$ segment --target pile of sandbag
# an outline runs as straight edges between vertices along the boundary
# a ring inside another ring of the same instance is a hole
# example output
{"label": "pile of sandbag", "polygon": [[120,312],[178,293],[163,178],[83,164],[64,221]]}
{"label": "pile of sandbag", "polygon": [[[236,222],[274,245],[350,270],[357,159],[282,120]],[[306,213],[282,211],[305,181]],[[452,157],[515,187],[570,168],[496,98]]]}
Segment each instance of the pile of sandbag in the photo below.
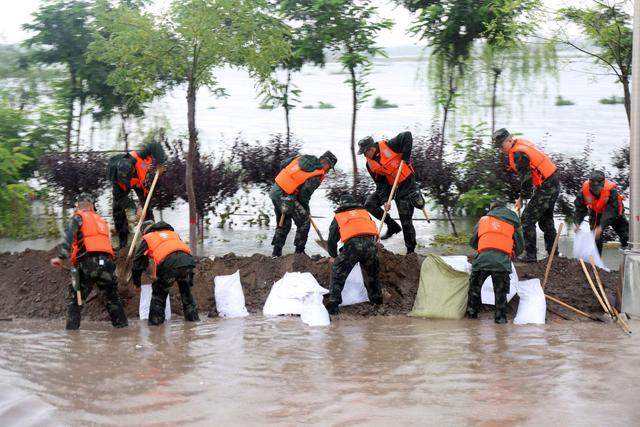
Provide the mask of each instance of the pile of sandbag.
{"label": "pile of sandbag", "polygon": [[[465,315],[467,305],[469,281],[471,266],[465,256],[447,256],[441,257],[430,253],[426,258],[421,266],[420,281],[413,309],[408,315],[414,317],[421,317],[437,319],[462,319]],[[517,293],[520,298],[514,324],[545,324],[546,304],[544,294],[538,279],[523,281],[519,281],[514,264],[510,276],[510,289],[506,299],[510,301]],[[483,284],[481,291],[482,303],[491,305],[495,304],[492,279],[488,277]]]}

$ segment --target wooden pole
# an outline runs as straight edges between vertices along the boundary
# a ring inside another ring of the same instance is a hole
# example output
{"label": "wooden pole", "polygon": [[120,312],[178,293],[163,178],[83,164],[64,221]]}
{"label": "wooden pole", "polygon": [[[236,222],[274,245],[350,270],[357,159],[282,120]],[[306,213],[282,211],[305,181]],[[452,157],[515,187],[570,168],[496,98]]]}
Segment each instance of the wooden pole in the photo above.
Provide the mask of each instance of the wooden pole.
{"label": "wooden pole", "polygon": [[599,321],[599,319],[568,304],[564,302],[559,299],[546,294],[545,293],[545,298],[562,306],[576,313],[595,321]]}
{"label": "wooden pole", "polygon": [[596,297],[602,308],[605,313],[612,317],[612,316],[599,294],[592,280],[583,260],[579,258],[579,261],[582,267],[584,273],[588,281],[590,286]]}
{"label": "wooden pole", "polygon": [[605,302],[610,312],[619,323],[622,328],[626,333],[631,334],[631,331],[628,325],[613,306],[610,303],[608,298],[606,294],[600,277],[595,264],[593,257],[590,257],[590,262],[599,288]]}
{"label": "wooden pole", "polygon": [[[403,166],[404,166],[404,160],[401,160],[394,182],[388,199],[386,204],[390,204],[394,197],[396,192]],[[382,228],[388,212],[387,208],[385,207],[379,228],[378,233],[378,239],[380,239]]]}
{"label": "wooden pole", "polygon": [[564,222],[559,225],[557,234],[552,247],[551,253],[548,260],[542,285],[542,289],[544,289],[547,283],[550,270],[555,254],[558,244],[560,235],[563,229]]}

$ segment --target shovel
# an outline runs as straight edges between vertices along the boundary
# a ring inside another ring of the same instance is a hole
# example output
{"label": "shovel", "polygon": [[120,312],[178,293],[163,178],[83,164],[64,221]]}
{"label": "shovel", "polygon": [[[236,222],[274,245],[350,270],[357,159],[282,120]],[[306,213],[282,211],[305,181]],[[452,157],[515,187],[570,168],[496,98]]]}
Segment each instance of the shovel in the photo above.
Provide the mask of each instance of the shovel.
{"label": "shovel", "polygon": [[316,243],[322,248],[326,251],[328,252],[328,245],[326,241],[323,237],[317,225],[310,215],[309,214],[309,219],[311,224],[315,230],[319,238],[319,239],[315,240]]}
{"label": "shovel", "polygon": [[137,244],[137,241],[141,233],[141,227],[146,216],[153,193],[159,177],[162,171],[158,168],[151,185],[150,190],[145,200],[145,203],[140,217],[135,232],[127,257],[123,265],[118,269],[117,276],[123,284],[127,284],[130,279],[132,265],[133,261],[132,256]]}
{"label": "shovel", "polygon": [[[386,204],[390,204],[394,198],[398,185],[402,169],[404,165],[404,160],[401,160],[391,191],[388,199]],[[378,233],[377,241],[380,241],[380,236],[384,222],[388,213],[387,207],[385,207],[381,221],[379,226]],[[426,208],[424,212],[428,220],[428,216],[426,213]]]}
{"label": "shovel", "polygon": [[630,334],[632,333],[628,325],[624,319],[620,315],[616,308],[611,305],[607,296],[604,289],[602,282],[596,267],[593,257],[590,257],[590,261],[599,290],[608,309],[614,320],[619,323],[619,324],[625,333]]}

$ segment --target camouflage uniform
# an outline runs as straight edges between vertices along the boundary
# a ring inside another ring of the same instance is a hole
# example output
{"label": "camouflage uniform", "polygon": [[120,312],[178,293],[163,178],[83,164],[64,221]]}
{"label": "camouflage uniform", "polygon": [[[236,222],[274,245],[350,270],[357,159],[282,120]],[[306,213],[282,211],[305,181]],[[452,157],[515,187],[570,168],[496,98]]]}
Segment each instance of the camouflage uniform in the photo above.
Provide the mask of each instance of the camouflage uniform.
{"label": "camouflage uniform", "polygon": [[[379,281],[379,272],[378,249],[375,236],[360,236],[351,238],[343,245],[338,255],[337,243],[340,239],[340,233],[338,224],[335,217],[331,224],[327,243],[329,255],[335,259],[333,264],[330,282],[330,304],[335,304],[336,308],[342,301],[341,294],[348,276],[355,265],[359,262],[365,274],[367,281],[367,289],[370,301],[375,304],[382,304],[382,293]],[[354,209],[363,209],[363,207],[355,203],[341,204],[340,208],[335,211],[337,213]]]}
{"label": "camouflage uniform", "polygon": [[[417,186],[414,173],[398,185],[394,200],[399,213],[400,225],[388,215],[385,219],[385,224],[388,228],[386,236],[403,231],[405,245],[408,253],[414,253],[417,241],[415,228],[412,221],[415,208],[421,209],[425,206],[425,202]],[[376,190],[368,196],[365,202],[365,207],[376,219],[381,220],[384,212],[381,206],[386,203],[391,192],[392,187],[384,176],[373,173],[367,163],[367,169],[376,185]],[[397,153],[402,153],[404,162],[409,164],[412,148],[412,133],[407,131],[399,134],[386,142],[389,148]]]}
{"label": "camouflage uniform", "polygon": [[[114,156],[109,159],[107,170],[107,177],[112,184],[113,216],[114,225],[118,234],[120,248],[125,247],[128,239],[129,231],[128,221],[126,215],[126,209],[136,209],[136,204],[129,196],[130,191],[134,189],[141,208],[146,200],[143,189],[136,187],[130,187],[130,180],[136,176],[135,162],[137,161],[128,153]],[[166,160],[166,156],[162,147],[159,143],[151,143],[146,145],[140,150],[136,150],[141,157],[145,158],[149,156],[153,157],[157,165],[163,165]],[[151,207],[147,211],[145,220],[153,220],[153,215]],[[124,191],[118,183],[122,184],[127,188]],[[151,179],[153,174],[149,174],[146,179]]]}
{"label": "camouflage uniform", "polygon": [[560,192],[560,183],[557,172],[543,182],[539,187],[533,188],[530,168],[527,156],[521,153],[515,153],[514,159],[519,176],[521,189],[520,194],[524,200],[530,198],[527,205],[522,212],[521,219],[525,243],[525,256],[532,259],[537,258],[537,247],[536,224],[543,231],[546,251],[550,254],[556,235],[556,231],[553,217],[555,205]]}
{"label": "camouflage uniform", "polygon": [[[506,322],[507,296],[510,285],[511,260],[509,255],[497,250],[484,250],[476,255],[472,263],[472,271],[469,283],[467,315],[473,318],[477,316],[481,301],[481,288],[487,277],[492,276],[495,299],[495,320],[501,323]],[[515,228],[513,236],[515,248],[515,255],[522,253],[524,246],[524,241],[519,219],[515,212],[501,206],[490,210],[487,215],[512,224]],[[470,240],[470,246],[477,251],[479,240],[477,224]]]}
{"label": "camouflage uniform", "polygon": [[[274,210],[276,218],[276,230],[272,240],[272,246],[274,246],[274,253],[280,251],[285,244],[292,225],[292,220],[295,224],[297,229],[294,241],[295,249],[298,254],[304,252],[310,228],[309,211],[309,204],[311,197],[314,192],[321,184],[321,179],[317,176],[309,179],[300,187],[297,194],[293,195],[289,195],[284,192],[276,182],[270,192],[270,197],[274,206]],[[302,170],[309,172],[322,168],[322,164],[318,157],[310,155],[299,156],[299,165]],[[285,160],[281,165],[282,170],[291,163],[296,157],[292,157]],[[285,219],[282,228],[279,224],[283,212],[285,212]]]}
{"label": "camouflage uniform", "polygon": [[589,215],[589,223],[591,231],[598,226],[601,226],[603,232],[597,240],[596,238],[596,244],[599,252],[602,253],[604,231],[607,227],[611,226],[620,239],[621,247],[627,247],[629,238],[629,225],[628,221],[624,215],[624,207],[621,215],[619,211],[618,190],[615,188],[611,190],[604,212],[599,216],[592,210],[588,209],[584,201],[584,198],[581,191],[577,196],[574,203],[575,210],[574,219],[574,224],[579,225],[583,222],[585,216]]}
{"label": "camouflage uniform", "polygon": [[[165,314],[166,300],[173,282],[177,282],[181,296],[185,321],[200,321],[197,306],[191,292],[193,284],[193,271],[196,265],[195,258],[187,253],[179,251],[169,254],[156,268],[156,279],[152,284],[152,294],[148,321],[149,325],[159,325],[165,322]],[[141,274],[148,266],[149,260],[146,254],[148,246],[144,238],[138,245],[135,252],[132,278],[135,286],[141,287]],[[146,232],[165,230],[174,230],[169,224],[160,221],[149,228]]]}
{"label": "camouflage uniform", "polygon": [[[78,272],[82,301],[86,301],[95,283],[101,292],[113,326],[119,328],[128,326],[127,318],[120,298],[117,292],[117,281],[115,275],[115,265],[111,255],[104,253],[86,253],[85,248],[81,243],[82,239],[81,235],[82,217],[74,215],[67,227],[64,241],[58,246],[58,258],[63,259],[69,258],[74,239],[77,235],[79,243],[76,268]],[[75,330],[80,327],[82,307],[78,305],[75,288],[70,284],[69,286],[66,329]]]}

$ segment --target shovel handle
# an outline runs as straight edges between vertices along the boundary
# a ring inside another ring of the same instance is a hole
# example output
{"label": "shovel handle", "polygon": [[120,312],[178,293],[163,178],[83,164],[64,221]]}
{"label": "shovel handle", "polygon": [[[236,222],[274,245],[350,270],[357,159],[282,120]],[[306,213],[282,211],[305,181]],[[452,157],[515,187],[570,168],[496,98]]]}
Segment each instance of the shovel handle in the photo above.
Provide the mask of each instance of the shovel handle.
{"label": "shovel handle", "polygon": [[81,292],[82,291],[78,290],[76,292],[77,305],[80,306],[84,305],[83,304]]}
{"label": "shovel handle", "polygon": [[426,209],[426,207],[423,207],[422,210],[424,214],[426,220],[429,224],[431,221],[431,220]]}
{"label": "shovel handle", "polygon": [[139,236],[141,231],[141,226],[146,216],[150,203],[150,201],[154,192],[158,179],[161,174],[161,170],[156,170],[156,171],[149,193],[145,199],[145,203],[140,217],[137,225],[136,229],[127,257],[127,264],[133,254]]}
{"label": "shovel handle", "polygon": [[286,214],[282,213],[279,219],[278,227],[282,228],[284,225],[285,219],[285,215]]}
{"label": "shovel handle", "polygon": [[552,250],[548,260],[543,281],[542,285],[542,289],[544,289],[547,283],[550,270],[555,254],[557,248],[560,235],[563,229],[564,223],[561,223],[558,228],[558,233],[557,231],[556,237],[552,246]]}
{"label": "shovel handle", "polygon": [[[399,180],[404,164],[404,160],[401,160],[392,188],[387,201],[387,204],[390,204],[394,197],[398,186]],[[378,231],[378,240],[379,240],[383,225],[389,210],[385,207],[381,221]]]}

